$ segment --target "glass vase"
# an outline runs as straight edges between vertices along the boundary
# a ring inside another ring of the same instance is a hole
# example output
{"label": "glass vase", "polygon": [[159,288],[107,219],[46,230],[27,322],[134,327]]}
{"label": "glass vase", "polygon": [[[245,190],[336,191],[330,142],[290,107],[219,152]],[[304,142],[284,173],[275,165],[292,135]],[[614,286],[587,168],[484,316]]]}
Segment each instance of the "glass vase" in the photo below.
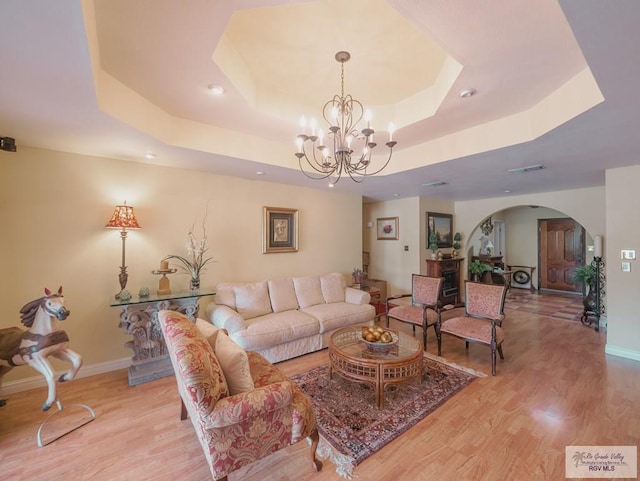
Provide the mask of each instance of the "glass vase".
{"label": "glass vase", "polygon": [[200,278],[198,277],[191,277],[190,282],[190,290],[194,291],[195,290],[199,290],[200,286]]}

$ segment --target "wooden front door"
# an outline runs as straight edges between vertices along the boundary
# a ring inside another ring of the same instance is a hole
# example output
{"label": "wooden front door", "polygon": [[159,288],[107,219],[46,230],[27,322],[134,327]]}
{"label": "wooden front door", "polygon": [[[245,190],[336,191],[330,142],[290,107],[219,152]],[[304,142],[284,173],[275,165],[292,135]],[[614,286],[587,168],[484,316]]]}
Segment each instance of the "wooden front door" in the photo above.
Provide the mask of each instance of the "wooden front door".
{"label": "wooden front door", "polygon": [[540,270],[539,288],[564,291],[581,292],[581,285],[575,284],[570,281],[574,268],[584,264],[584,230],[580,224],[569,218],[551,219],[539,220]]}

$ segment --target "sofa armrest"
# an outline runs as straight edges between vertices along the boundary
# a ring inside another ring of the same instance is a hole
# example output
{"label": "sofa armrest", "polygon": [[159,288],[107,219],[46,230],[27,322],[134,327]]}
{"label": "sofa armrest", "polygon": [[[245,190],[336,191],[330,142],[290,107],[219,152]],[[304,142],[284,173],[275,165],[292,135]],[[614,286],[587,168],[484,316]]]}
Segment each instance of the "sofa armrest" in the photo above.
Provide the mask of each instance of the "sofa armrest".
{"label": "sofa armrest", "polygon": [[370,303],[370,294],[366,291],[349,287],[346,287],[345,294],[345,301],[352,304],[360,304],[362,305]]}
{"label": "sofa armrest", "polygon": [[206,430],[224,428],[248,421],[263,418],[268,426],[271,412],[286,409],[292,409],[293,391],[290,381],[281,381],[246,392],[223,398],[218,401],[211,412],[202,416]]}
{"label": "sofa armrest", "polygon": [[213,303],[210,303],[207,307],[206,311],[209,319],[216,327],[224,329],[230,334],[232,334],[240,330],[246,329],[245,321],[239,313],[227,306]]}

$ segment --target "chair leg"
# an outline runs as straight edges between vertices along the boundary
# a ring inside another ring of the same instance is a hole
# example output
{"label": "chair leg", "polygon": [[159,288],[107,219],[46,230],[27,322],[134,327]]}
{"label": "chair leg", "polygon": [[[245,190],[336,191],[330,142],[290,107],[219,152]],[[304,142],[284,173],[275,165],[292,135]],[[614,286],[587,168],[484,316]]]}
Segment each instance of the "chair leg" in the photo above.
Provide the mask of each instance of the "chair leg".
{"label": "chair leg", "polygon": [[386,315],[386,327],[389,328],[390,320],[388,315]]}
{"label": "chair leg", "polygon": [[435,332],[436,330],[436,334],[438,349],[438,356],[441,356],[441,335],[440,324],[438,323],[437,322],[434,326]]}
{"label": "chair leg", "polygon": [[186,407],[182,398],[180,398],[181,402],[181,410],[180,419],[183,420],[187,419],[188,413],[186,409]]}
{"label": "chair leg", "polygon": [[501,359],[504,360],[504,356],[503,354],[502,347],[501,345],[497,347],[497,350]]}
{"label": "chair leg", "polygon": [[426,326],[423,326],[423,350],[426,351],[427,349],[427,334],[428,326],[424,325]]}
{"label": "chair leg", "polygon": [[438,356],[442,356],[442,335],[440,332],[440,325],[436,322],[433,326],[433,330],[436,331],[436,338],[438,341]]}
{"label": "chair leg", "polygon": [[496,348],[493,346],[491,346],[491,350],[492,370],[492,375],[495,376],[496,376]]}
{"label": "chair leg", "polygon": [[469,348],[469,341],[467,340],[465,340],[465,346],[468,351]]}
{"label": "chair leg", "polygon": [[317,428],[310,434],[311,444],[311,456],[314,467],[317,472],[321,471],[322,467],[322,463],[316,456],[316,452],[319,442],[319,434]]}

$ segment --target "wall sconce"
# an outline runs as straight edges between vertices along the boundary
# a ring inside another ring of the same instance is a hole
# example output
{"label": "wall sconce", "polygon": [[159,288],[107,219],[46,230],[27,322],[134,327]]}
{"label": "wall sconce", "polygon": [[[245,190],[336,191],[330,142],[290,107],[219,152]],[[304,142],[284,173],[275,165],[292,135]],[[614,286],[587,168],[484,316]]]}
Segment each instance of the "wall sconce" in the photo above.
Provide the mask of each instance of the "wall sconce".
{"label": "wall sconce", "polygon": [[120,295],[126,286],[128,278],[127,267],[125,264],[125,245],[127,234],[127,229],[140,229],[140,227],[134,213],[134,208],[131,206],[127,206],[125,200],[124,205],[117,205],[111,218],[105,226],[107,228],[117,228],[121,229],[120,235],[122,240],[122,264],[120,267],[119,281],[121,289],[115,296],[116,299],[120,299]]}

